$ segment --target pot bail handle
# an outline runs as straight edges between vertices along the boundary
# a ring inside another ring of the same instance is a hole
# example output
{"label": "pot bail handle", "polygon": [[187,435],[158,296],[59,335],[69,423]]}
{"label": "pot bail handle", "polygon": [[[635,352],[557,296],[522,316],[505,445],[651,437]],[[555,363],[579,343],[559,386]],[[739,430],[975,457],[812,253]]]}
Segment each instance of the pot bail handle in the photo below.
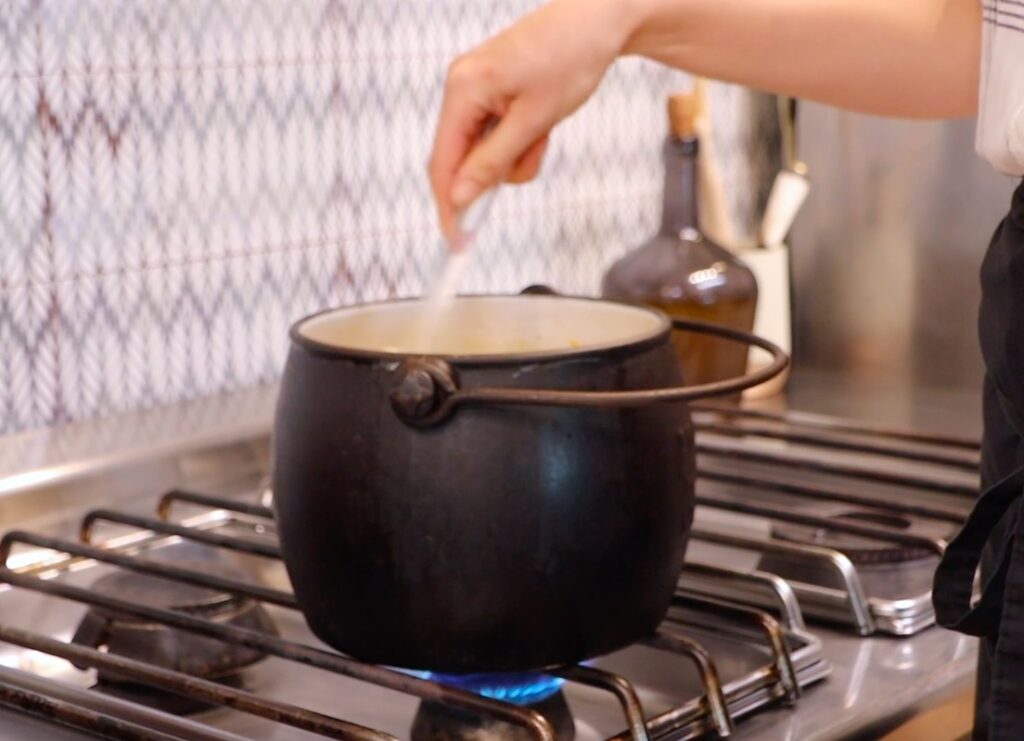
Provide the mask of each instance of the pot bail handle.
{"label": "pot bail handle", "polygon": [[488,388],[460,389],[451,366],[437,359],[423,360],[408,364],[403,382],[392,395],[392,404],[403,420],[416,426],[429,426],[447,419],[460,405],[500,405],[555,406],[581,408],[630,408],[662,403],[679,403],[735,394],[768,381],[782,373],[789,366],[789,358],[782,349],[770,341],[749,333],[722,326],[683,319],[672,319],[673,330],[708,335],[760,348],[771,355],[772,363],[758,370],[730,379],[697,385],[633,391],[576,391],[549,389],[510,389]]}

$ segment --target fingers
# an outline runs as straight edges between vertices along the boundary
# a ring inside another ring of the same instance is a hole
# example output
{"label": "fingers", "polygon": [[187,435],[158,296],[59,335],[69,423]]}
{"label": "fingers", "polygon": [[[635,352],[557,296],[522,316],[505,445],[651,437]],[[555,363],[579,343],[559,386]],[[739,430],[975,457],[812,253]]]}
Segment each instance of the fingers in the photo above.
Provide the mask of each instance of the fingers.
{"label": "fingers", "polygon": [[450,196],[456,173],[489,121],[495,116],[504,113],[504,97],[499,89],[495,75],[484,73],[480,64],[468,56],[455,61],[449,69],[429,170],[430,179],[443,232],[450,235],[456,210]]}
{"label": "fingers", "polygon": [[450,193],[456,171],[475,142],[478,131],[486,119],[486,114],[470,102],[467,98],[446,94],[442,109],[429,168],[429,175],[442,229],[445,234],[450,233],[454,222],[455,209],[451,202]]}
{"label": "fingers", "polygon": [[496,185],[510,175],[518,161],[530,159],[526,155],[535,154],[537,167],[543,151],[543,144],[537,154],[530,150],[547,136],[550,127],[535,106],[522,98],[518,98],[513,101],[493,132],[469,151],[456,173],[449,195],[452,207],[457,210],[468,206],[484,191]]}
{"label": "fingers", "polygon": [[[544,3],[521,20],[461,58],[450,69],[430,167],[430,177],[442,227],[450,236],[457,212],[471,205],[483,192],[504,180],[523,182],[534,178],[539,170],[550,130],[563,118],[575,111],[590,97],[638,22],[630,10],[634,3],[612,0],[554,0]],[[500,120],[494,130],[481,140],[484,123],[493,118]]]}
{"label": "fingers", "polygon": [[545,136],[535,142],[516,163],[505,179],[508,183],[522,184],[535,179],[539,173],[549,140],[549,136]]}

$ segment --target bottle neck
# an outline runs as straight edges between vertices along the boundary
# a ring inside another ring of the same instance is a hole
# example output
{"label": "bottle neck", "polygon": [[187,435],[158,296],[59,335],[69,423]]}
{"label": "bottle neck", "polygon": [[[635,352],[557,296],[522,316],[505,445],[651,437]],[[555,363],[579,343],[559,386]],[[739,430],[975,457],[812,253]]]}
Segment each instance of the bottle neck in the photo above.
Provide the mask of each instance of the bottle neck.
{"label": "bottle neck", "polygon": [[699,232],[699,190],[698,169],[699,143],[695,137],[679,138],[670,135],[665,144],[664,153],[665,175],[661,232],[678,238],[683,231],[689,229]]}

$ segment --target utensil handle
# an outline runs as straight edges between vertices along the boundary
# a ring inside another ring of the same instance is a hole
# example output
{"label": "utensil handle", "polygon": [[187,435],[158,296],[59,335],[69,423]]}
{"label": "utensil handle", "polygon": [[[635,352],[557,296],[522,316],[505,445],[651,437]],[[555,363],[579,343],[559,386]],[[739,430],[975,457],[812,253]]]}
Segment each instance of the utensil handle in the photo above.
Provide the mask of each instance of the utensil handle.
{"label": "utensil handle", "polygon": [[689,320],[673,319],[673,330],[708,335],[757,347],[769,353],[772,359],[768,365],[735,378],[698,385],[631,391],[588,392],[548,389],[500,389],[496,388],[460,389],[447,364],[437,360],[407,369],[407,378],[417,377],[413,386],[419,394],[431,393],[430,403],[422,396],[410,404],[406,395],[401,402],[392,395],[393,406],[406,422],[419,426],[428,426],[444,420],[462,405],[498,405],[553,406],[580,408],[629,408],[665,403],[679,403],[735,394],[768,381],[782,373],[789,366],[789,358],[782,349],[770,341],[740,330]]}
{"label": "utensil handle", "polygon": [[[451,239],[451,248],[458,253],[465,252],[468,244],[487,218],[504,175],[499,182],[479,195],[476,199],[465,208],[456,214],[454,232]],[[492,116],[485,124],[480,134],[478,142],[485,140],[493,131],[500,119]]]}
{"label": "utensil handle", "polygon": [[464,238],[472,237],[484,222],[488,215],[498,190],[499,186],[495,185],[483,193],[467,208],[457,217],[457,233]]}

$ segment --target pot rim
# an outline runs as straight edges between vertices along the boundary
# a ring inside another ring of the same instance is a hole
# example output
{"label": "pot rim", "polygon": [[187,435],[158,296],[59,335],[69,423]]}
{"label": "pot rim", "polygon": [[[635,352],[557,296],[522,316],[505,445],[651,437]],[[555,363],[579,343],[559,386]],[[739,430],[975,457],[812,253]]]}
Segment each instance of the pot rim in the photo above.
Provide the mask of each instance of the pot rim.
{"label": "pot rim", "polygon": [[[353,348],[321,342],[304,335],[301,330],[306,323],[335,312],[422,301],[422,297],[410,297],[380,300],[330,308],[306,316],[292,323],[289,333],[290,342],[320,357],[368,362],[400,363],[410,358],[437,358],[454,365],[465,367],[484,366],[505,366],[615,356],[635,353],[668,341],[672,328],[672,322],[663,311],[650,306],[590,297],[554,295],[544,295],[543,298],[565,301],[618,305],[648,313],[657,320],[658,326],[652,331],[640,334],[635,339],[593,345],[581,348],[498,354],[435,354],[409,353]],[[537,297],[526,294],[460,294],[457,299],[484,299],[495,298],[528,301]]]}

